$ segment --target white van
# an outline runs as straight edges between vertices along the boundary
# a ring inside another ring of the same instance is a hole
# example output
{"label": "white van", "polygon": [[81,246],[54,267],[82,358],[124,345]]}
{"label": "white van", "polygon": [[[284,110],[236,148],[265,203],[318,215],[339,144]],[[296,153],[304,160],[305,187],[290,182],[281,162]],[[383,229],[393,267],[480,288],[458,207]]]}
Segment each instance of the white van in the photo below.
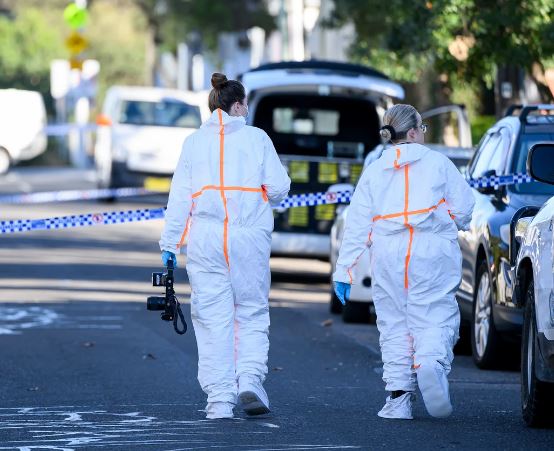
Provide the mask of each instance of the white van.
{"label": "white van", "polygon": [[[328,191],[332,185],[341,184],[355,185],[362,171],[364,159],[371,150],[380,143],[379,130],[383,113],[394,101],[405,97],[403,88],[379,72],[367,67],[353,64],[315,60],[265,64],[242,75],[241,79],[247,91],[250,115],[248,119],[249,123],[266,131],[272,140],[283,163],[287,168],[292,181],[290,194],[298,194]],[[311,257],[325,259],[329,258],[330,242],[330,233],[336,214],[336,205],[320,205],[277,211],[272,242],[272,255]]]}
{"label": "white van", "polygon": [[98,129],[94,157],[98,186],[102,188],[143,187],[154,190],[167,191],[181,152],[182,145],[186,137],[194,132],[209,115],[207,96],[205,92],[197,93],[153,87],[137,87],[115,86],[108,90],[101,114],[97,119]]}
{"label": "white van", "polygon": [[47,139],[45,131],[46,123],[46,111],[43,99],[39,92],[14,89],[2,89],[0,93],[0,174],[6,173],[12,165],[20,161],[29,160],[46,151]]}

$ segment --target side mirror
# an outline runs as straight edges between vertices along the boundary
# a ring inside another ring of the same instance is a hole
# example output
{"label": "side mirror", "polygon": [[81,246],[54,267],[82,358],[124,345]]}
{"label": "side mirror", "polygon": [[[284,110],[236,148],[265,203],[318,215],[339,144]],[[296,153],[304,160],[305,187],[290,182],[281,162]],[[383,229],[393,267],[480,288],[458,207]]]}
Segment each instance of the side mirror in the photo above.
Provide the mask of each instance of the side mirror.
{"label": "side mirror", "polygon": [[[483,194],[496,194],[498,190],[493,186],[486,186],[488,187],[477,188],[478,191]],[[492,169],[493,170],[488,170],[483,173],[479,178],[484,178],[496,176],[496,170]]]}
{"label": "side mirror", "polygon": [[528,153],[527,162],[527,171],[532,177],[538,181],[550,184],[554,184],[554,143],[540,143],[532,146]]}

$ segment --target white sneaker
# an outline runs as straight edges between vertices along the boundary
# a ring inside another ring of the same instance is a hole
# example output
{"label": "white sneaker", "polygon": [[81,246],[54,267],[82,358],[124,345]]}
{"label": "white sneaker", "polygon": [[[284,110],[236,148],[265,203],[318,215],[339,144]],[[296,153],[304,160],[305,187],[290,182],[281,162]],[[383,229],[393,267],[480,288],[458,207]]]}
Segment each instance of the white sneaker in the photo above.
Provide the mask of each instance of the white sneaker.
{"label": "white sneaker", "polygon": [[413,393],[408,392],[396,398],[387,397],[386,403],[382,409],[377,414],[379,417],[391,419],[400,419],[409,420],[413,419],[412,412],[412,407]]}
{"label": "white sneaker", "polygon": [[207,419],[225,419],[234,417],[233,410],[234,405],[232,403],[224,402],[211,402],[213,403],[208,403],[205,410]]}
{"label": "white sneaker", "polygon": [[443,418],[448,417],[452,412],[453,408],[450,400],[448,379],[443,367],[438,361],[424,361],[417,370],[417,381],[424,403],[429,414],[434,417]]}
{"label": "white sneaker", "polygon": [[243,375],[239,379],[239,393],[238,397],[242,408],[247,415],[260,415],[270,413],[268,396],[259,380],[255,378]]}

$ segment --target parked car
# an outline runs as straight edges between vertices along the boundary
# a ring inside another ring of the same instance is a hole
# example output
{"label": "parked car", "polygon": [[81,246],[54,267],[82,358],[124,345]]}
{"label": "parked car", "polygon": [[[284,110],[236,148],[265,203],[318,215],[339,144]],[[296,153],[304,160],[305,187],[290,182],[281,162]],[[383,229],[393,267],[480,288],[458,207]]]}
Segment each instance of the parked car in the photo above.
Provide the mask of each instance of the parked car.
{"label": "parked car", "polygon": [[1,89],[0,94],[0,174],[6,173],[12,165],[20,161],[30,160],[44,152],[47,146],[47,139],[45,131],[46,123],[46,111],[43,99],[39,92],[14,89]]}
{"label": "parked car", "polygon": [[[517,210],[525,206],[541,206],[554,192],[554,186],[536,182],[496,187],[476,188],[472,189],[476,202],[469,232],[459,232],[459,240],[463,255],[462,280],[457,296],[462,316],[462,340],[470,340],[474,362],[481,368],[495,368],[517,359],[523,321],[523,310],[513,299],[513,284],[510,274],[509,248],[510,242],[510,222]],[[490,128],[483,137],[469,166],[468,174],[472,179],[525,172],[528,149],[536,143],[554,140],[554,105],[531,105],[509,110],[507,115]]]}
{"label": "parked car", "polygon": [[[355,184],[362,170],[364,158],[380,141],[379,130],[382,115],[386,108],[392,105],[393,99],[403,99],[404,93],[403,88],[380,73],[370,68],[352,64],[318,61],[288,62],[263,65],[242,75],[241,79],[247,89],[250,114],[248,120],[250,124],[261,128],[268,133],[292,181],[290,194],[297,194],[327,191],[331,185],[342,183]],[[275,228],[272,241],[272,255],[310,257],[329,259],[330,232],[336,212],[336,205],[319,205],[275,211]]]}
{"label": "parked car", "polygon": [[[473,154],[470,128],[465,107],[458,105],[450,105],[437,108],[422,114],[424,121],[431,122],[428,139],[435,142],[425,143],[428,147],[449,157],[461,171],[465,169]],[[370,252],[364,252],[353,270],[359,283],[352,286],[350,296],[350,300],[344,307],[336,297],[331,283],[330,292],[330,312],[335,313],[342,313],[344,322],[368,322],[373,309],[371,290],[372,283],[370,273]],[[331,276],[334,273],[344,230],[345,223],[349,208],[341,205],[337,210],[337,215],[331,231],[331,246],[330,250]],[[380,143],[365,159],[364,168],[378,159],[381,155],[386,146]],[[454,141],[442,139],[444,134],[450,135],[453,121],[458,134],[457,139]],[[330,191],[353,190],[353,186],[343,185],[332,186]]]}
{"label": "parked car", "polygon": [[[518,211],[512,220],[511,226],[512,236],[510,253],[513,261],[512,273],[515,284],[512,301],[523,310],[523,324],[521,350],[521,402],[523,418],[529,426],[554,425],[554,262],[554,197],[551,197],[540,209],[533,207],[524,207]],[[527,164],[529,174],[535,179],[554,185],[554,142],[547,144],[536,144],[530,149]]]}
{"label": "parked car", "polygon": [[102,188],[139,187],[163,191],[169,189],[170,179],[177,165],[183,142],[187,136],[193,133],[209,115],[206,93],[195,93],[151,87],[116,87],[108,89],[101,114],[97,119],[98,128],[94,156],[98,186]]}

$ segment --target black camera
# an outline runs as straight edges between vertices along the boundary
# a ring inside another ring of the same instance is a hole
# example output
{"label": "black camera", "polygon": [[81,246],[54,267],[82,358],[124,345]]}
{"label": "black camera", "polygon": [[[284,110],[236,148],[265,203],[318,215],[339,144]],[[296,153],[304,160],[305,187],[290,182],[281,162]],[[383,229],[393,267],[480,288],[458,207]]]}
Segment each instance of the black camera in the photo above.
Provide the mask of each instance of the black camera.
{"label": "black camera", "polygon": [[[173,271],[173,262],[168,260],[167,272],[156,272],[152,273],[152,286],[165,286],[165,296],[151,296],[147,298],[147,310],[154,311],[162,311],[161,315],[161,319],[165,321],[173,321],[175,331],[179,334],[184,334],[187,330],[187,326],[178,300],[173,287],[174,280]],[[180,319],[183,325],[181,329],[178,326],[178,320]]]}

